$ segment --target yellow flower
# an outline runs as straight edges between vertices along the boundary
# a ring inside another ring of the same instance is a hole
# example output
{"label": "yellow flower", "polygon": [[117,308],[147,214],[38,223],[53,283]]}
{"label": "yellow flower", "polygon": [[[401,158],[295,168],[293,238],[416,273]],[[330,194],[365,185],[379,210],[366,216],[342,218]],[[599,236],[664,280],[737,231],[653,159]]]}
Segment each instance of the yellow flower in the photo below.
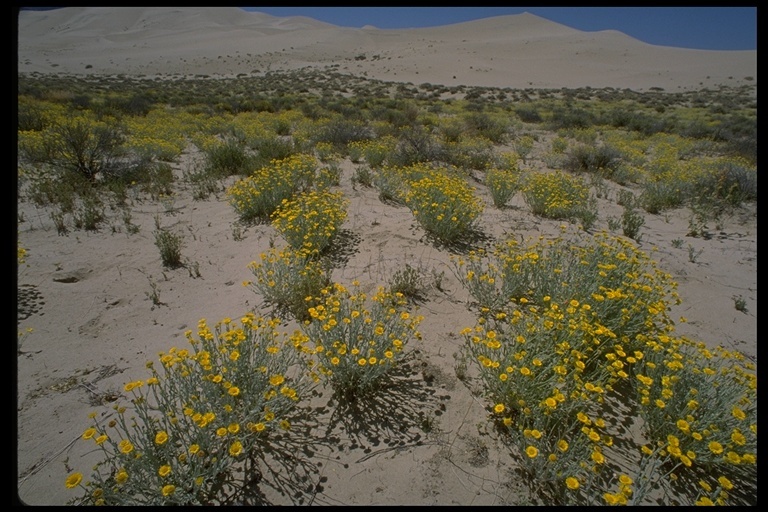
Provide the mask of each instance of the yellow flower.
{"label": "yellow flower", "polygon": [[174,493],[176,488],[174,485],[167,485],[162,488],[162,492],[163,496],[168,496]]}
{"label": "yellow flower", "polygon": [[575,490],[579,488],[579,482],[577,478],[573,477],[568,477],[565,482],[566,482],[567,487],[572,490]]}
{"label": "yellow flower", "polygon": [[228,391],[228,394],[231,396],[237,396],[241,393],[240,392],[239,388],[235,386],[231,386]]}
{"label": "yellow flower", "polygon": [[82,480],[83,474],[77,472],[70,475],[66,480],[66,488],[70,489],[74,488],[78,486]]}
{"label": "yellow flower", "polygon": [[595,463],[600,464],[604,463],[604,457],[601,452],[595,451],[591,453],[591,458]]}
{"label": "yellow flower", "polygon": [[97,432],[98,431],[94,428],[93,427],[86,429],[86,430],[82,435],[82,439],[89,439],[93,437]]}
{"label": "yellow flower", "polygon": [[528,446],[525,451],[526,451],[527,456],[530,458],[535,458],[538,454],[538,450],[536,447],[532,446]]}
{"label": "yellow flower", "polygon": [[719,476],[718,481],[722,488],[729,490],[733,489],[733,485],[731,481],[729,479],[724,476]]}
{"label": "yellow flower", "polygon": [[119,450],[124,454],[129,454],[134,448],[132,444],[129,440],[122,440],[119,444]]}
{"label": "yellow flower", "polygon": [[706,497],[701,498],[695,502],[695,505],[700,506],[714,506],[714,504],[710,498]]}
{"label": "yellow flower", "polygon": [[236,441],[230,446],[229,451],[230,455],[235,456],[237,456],[241,454],[243,450],[243,447],[240,441]]}
{"label": "yellow flower", "polygon": [[190,446],[189,449],[190,454],[194,455],[195,454],[200,450],[200,446],[198,444],[194,444]]}
{"label": "yellow flower", "polygon": [[124,484],[127,480],[129,475],[128,474],[124,469],[121,469],[117,474],[115,477],[115,481],[119,484]]}
{"label": "yellow flower", "polygon": [[165,443],[168,439],[168,434],[164,431],[160,431],[156,434],[155,438],[155,442],[157,445],[161,445]]}
{"label": "yellow flower", "polygon": [[284,378],[283,376],[278,374],[279,375],[274,375],[270,377],[270,381],[269,381],[272,386],[278,386],[283,383],[285,379]]}
{"label": "yellow flower", "polygon": [[627,486],[632,484],[633,482],[632,478],[627,475],[623,474],[619,476],[619,480],[621,484]]}
{"label": "yellow flower", "polygon": [[360,358],[358,361],[358,364],[361,366],[365,366],[367,362],[368,361],[364,358]]}
{"label": "yellow flower", "polygon": [[738,407],[734,406],[732,410],[732,414],[736,419],[743,420],[747,417],[746,416],[743,410],[742,410]]}
{"label": "yellow flower", "polygon": [[164,465],[159,468],[158,473],[161,477],[166,477],[171,471],[171,466],[169,465]]}
{"label": "yellow flower", "polygon": [[495,404],[494,411],[499,414],[500,414],[504,412],[505,408],[504,404],[500,403],[496,405]]}
{"label": "yellow flower", "polygon": [[717,455],[717,454],[721,454],[723,451],[723,446],[719,443],[715,441],[711,441],[708,446],[710,450],[713,453]]}
{"label": "yellow flower", "polygon": [[558,441],[557,446],[559,450],[563,452],[567,451],[569,446],[567,442],[567,441],[564,440],[562,439]]}

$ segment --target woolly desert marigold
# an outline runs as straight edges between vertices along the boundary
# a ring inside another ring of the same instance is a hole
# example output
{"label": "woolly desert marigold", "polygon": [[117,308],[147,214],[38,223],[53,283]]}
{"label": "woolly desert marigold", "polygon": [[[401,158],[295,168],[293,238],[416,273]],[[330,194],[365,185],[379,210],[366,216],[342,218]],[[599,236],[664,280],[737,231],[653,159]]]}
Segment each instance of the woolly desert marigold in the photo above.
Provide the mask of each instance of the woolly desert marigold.
{"label": "woolly desert marigold", "polygon": [[119,449],[121,453],[126,454],[130,453],[134,448],[132,444],[129,440],[122,440],[119,444]]}
{"label": "woolly desert marigold", "polygon": [[526,451],[526,455],[530,458],[535,458],[538,454],[538,450],[536,447],[532,446],[528,446],[525,451]]}
{"label": "woolly desert marigold", "polygon": [[242,443],[240,441],[236,441],[230,445],[229,450],[230,455],[234,456],[238,456],[242,453],[243,449]]}
{"label": "woolly desert marigold", "polygon": [[82,474],[78,472],[72,474],[67,478],[65,483],[66,487],[70,489],[74,488],[78,486],[82,480]]}
{"label": "woolly desert marigold", "polygon": [[565,482],[567,487],[572,490],[575,490],[579,488],[579,482],[577,478],[573,477],[568,477]]}

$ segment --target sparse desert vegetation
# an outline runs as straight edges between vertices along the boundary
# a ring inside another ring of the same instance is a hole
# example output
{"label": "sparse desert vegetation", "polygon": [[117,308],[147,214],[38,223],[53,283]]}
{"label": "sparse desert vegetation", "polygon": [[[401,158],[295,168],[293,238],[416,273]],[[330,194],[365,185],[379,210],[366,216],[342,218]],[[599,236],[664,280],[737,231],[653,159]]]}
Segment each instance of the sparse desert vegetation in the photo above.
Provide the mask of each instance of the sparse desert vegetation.
{"label": "sparse desert vegetation", "polygon": [[[81,418],[66,417],[67,426],[81,428],[74,446],[56,446],[41,432],[20,432],[20,450],[45,442],[45,453],[71,448],[63,480],[70,505],[338,504],[337,485],[371,469],[372,458],[413,458],[416,469],[442,483],[449,465],[468,493],[486,505],[757,504],[757,339],[741,340],[752,348],[686,335],[685,318],[702,306],[701,296],[682,296],[675,275],[692,280],[703,256],[723,250],[717,240],[756,238],[757,172],[757,105],[749,87],[679,92],[594,89],[526,90],[384,82],[327,71],[299,70],[229,79],[148,79],[19,74],[17,192],[19,361],[48,356],[20,350],[42,335],[87,354],[86,341],[73,341],[44,324],[27,288],[28,277],[72,288],[88,276],[91,252],[102,250],[99,272],[116,279],[98,289],[89,307],[104,310],[72,335],[92,343],[136,344],[105,357],[83,356],[87,371],[34,389],[31,375],[19,373],[19,408],[39,406],[51,392],[80,392],[90,400]],[[713,298],[738,320],[756,311],[756,275]],[[123,321],[108,310],[125,306],[126,323],[154,325],[119,329],[131,339],[110,340],[108,323]],[[57,251],[58,269],[39,268],[38,251]],[[439,485],[424,491],[424,503],[450,504]],[[44,465],[28,461],[18,486]],[[133,281],[138,299],[118,287]],[[94,366],[113,369],[96,379]]]}

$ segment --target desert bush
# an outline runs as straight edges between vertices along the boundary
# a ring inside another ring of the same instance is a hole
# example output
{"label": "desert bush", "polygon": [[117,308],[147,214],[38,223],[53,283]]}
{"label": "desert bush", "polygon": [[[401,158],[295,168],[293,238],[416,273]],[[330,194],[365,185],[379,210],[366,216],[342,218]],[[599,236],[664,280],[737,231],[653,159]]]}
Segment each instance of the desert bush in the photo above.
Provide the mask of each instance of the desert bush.
{"label": "desert bush", "polygon": [[691,197],[700,198],[704,201],[716,201],[731,206],[737,206],[745,202],[757,200],[757,174],[755,168],[744,160],[733,158],[721,158],[705,165],[704,171],[697,176],[691,188]]}
{"label": "desert bush", "polygon": [[354,282],[351,291],[337,282],[325,289],[316,297],[316,305],[309,309],[310,320],[301,325],[308,341],[313,344],[318,363],[317,371],[329,381],[336,394],[341,398],[349,399],[362,396],[375,390],[380,380],[398,366],[408,354],[408,344],[412,338],[420,339],[420,334],[416,329],[423,318],[413,315],[404,309],[407,303],[403,296],[397,293],[393,294],[381,287],[370,299]]}
{"label": "desert bush", "polygon": [[[552,303],[565,307],[573,300],[579,303],[590,303],[589,309],[599,318],[605,334],[611,337],[616,336],[624,343],[630,343],[637,334],[652,328],[663,329],[672,324],[665,309],[658,306],[662,302],[680,302],[670,275],[656,269],[648,256],[634,246],[633,242],[605,233],[597,233],[582,243],[574,243],[563,236],[551,241],[542,240],[525,245],[511,239],[497,245],[489,255],[483,251],[472,252],[467,258],[454,258],[457,275],[480,306],[493,312],[508,306],[510,299],[525,308],[529,306],[542,307]],[[598,353],[592,359],[601,357],[599,346],[589,351]]]}
{"label": "desert bush", "polygon": [[420,127],[410,127],[402,129],[399,135],[397,143],[393,150],[387,155],[386,162],[388,165],[405,167],[419,163],[439,161],[443,160],[444,151],[442,145],[428,132],[424,128]]}
{"label": "desert bush", "polygon": [[352,120],[341,117],[336,117],[321,125],[314,137],[314,142],[325,142],[330,144],[338,150],[344,150],[349,143],[357,141],[358,142],[368,140],[373,138],[373,133],[369,127],[362,121]]}
{"label": "desert bush", "polygon": [[[210,329],[204,318],[198,323],[196,335],[187,330],[190,349],[173,347],[160,355],[160,370],[151,362],[147,363],[150,377],[127,383],[123,390],[132,396],[129,406],[116,405],[113,419],[92,415],[93,425],[84,431],[82,438],[95,446],[101,457],[88,481],[83,483],[83,473],[73,472],[66,480],[67,488],[80,488],[84,493],[71,503],[86,505],[194,505],[259,504],[259,494],[250,489],[255,481],[272,486],[297,502],[298,481],[310,477],[298,454],[308,440],[288,440],[301,421],[302,411],[301,401],[311,393],[315,383],[310,374],[305,344],[276,330],[281,321],[248,313],[240,319],[240,326],[227,317]],[[283,467],[302,475],[298,480],[271,480]]]}
{"label": "desert bush", "polygon": [[[454,243],[469,235],[476,228],[475,224],[483,209],[483,204],[475,193],[475,189],[468,184],[464,178],[450,175],[448,170],[443,168],[435,168],[431,172],[425,171],[424,176],[410,181],[409,187],[405,198],[405,202],[420,225],[428,232],[444,243]],[[411,166],[417,168],[421,166]]]}
{"label": "desert bush", "polygon": [[284,199],[271,215],[272,224],[275,228],[285,239],[293,249],[302,251],[312,255],[320,254],[330,245],[347,216],[346,208],[349,202],[342,192],[332,192],[326,189],[303,192],[290,199]]}
{"label": "desert bush", "polygon": [[257,152],[254,157],[253,166],[257,168],[268,166],[274,160],[286,160],[299,154],[306,153],[306,151],[300,151],[295,142],[290,138],[273,135],[264,135],[249,143]]}
{"label": "desert bush", "polygon": [[265,301],[288,313],[301,322],[309,318],[308,308],[314,305],[312,297],[319,296],[322,289],[330,284],[330,269],[326,260],[312,257],[308,252],[287,247],[280,250],[273,248],[266,252],[260,254],[260,259],[250,263],[248,267],[256,280],[246,281],[245,285],[251,287],[263,297]]}
{"label": "desert bush", "polygon": [[83,193],[91,188],[93,184],[89,179],[82,175],[59,169],[44,168],[31,170],[27,174],[28,183],[25,192],[26,197],[38,206],[55,205],[64,213],[73,213],[77,204],[77,198]]}
{"label": "desert bush", "polygon": [[207,147],[204,151],[207,172],[215,177],[222,178],[234,175],[246,175],[250,173],[253,160],[252,156],[248,153],[245,141],[243,138],[233,134],[226,137],[220,142]]}
{"label": "desert bush", "polygon": [[686,195],[678,183],[665,181],[653,181],[642,184],[642,191],[638,198],[638,203],[647,213],[656,214],[663,211],[679,207],[684,204]]}
{"label": "desert bush", "polygon": [[409,168],[402,167],[382,166],[375,174],[373,178],[373,183],[379,192],[379,199],[384,202],[391,202],[397,204],[405,204],[407,192],[409,188],[409,181],[412,177]]}
{"label": "desert bush", "polygon": [[596,120],[594,113],[582,108],[574,107],[557,107],[552,110],[551,116],[547,119],[548,128],[554,131],[565,129],[587,129],[593,126]]}
{"label": "desert bush", "polygon": [[331,163],[328,165],[323,167],[318,170],[314,182],[314,187],[318,189],[318,190],[334,186],[340,186],[342,171],[337,163]]}
{"label": "desert bush", "polygon": [[115,124],[88,120],[83,117],[73,117],[63,121],[60,121],[51,127],[49,135],[51,163],[56,166],[78,173],[93,181],[100,172],[114,168],[118,165],[124,139],[124,134],[121,128]]}
{"label": "desert bush", "polygon": [[314,181],[317,167],[317,161],[314,156],[301,154],[281,160],[273,160],[270,165],[259,169],[249,176],[238,181],[228,188],[226,192],[230,202],[238,214],[241,220],[248,222],[267,219],[283,201],[302,191],[309,189]]}
{"label": "desert bush", "polygon": [[374,176],[370,168],[366,165],[361,165],[356,168],[351,180],[353,187],[358,183],[368,188],[373,187]]}
{"label": "desert bush", "polygon": [[519,137],[516,137],[512,144],[515,151],[520,158],[525,163],[528,156],[532,150],[535,142],[532,136],[528,135],[524,135]]}
{"label": "desert bush", "polygon": [[[652,502],[654,492],[664,493],[677,486],[675,494],[690,503],[726,502],[740,475],[748,480],[756,460],[756,379],[753,366],[738,354],[720,349],[713,352],[700,343],[673,336],[674,326],[666,312],[669,304],[679,302],[671,276],[656,268],[656,263],[628,241],[602,234],[581,243],[563,236],[553,241],[541,240],[524,248],[514,239],[497,245],[493,253],[473,252],[468,259],[453,257],[457,275],[480,305],[477,326],[464,328],[466,358],[477,366],[491,421],[497,425],[543,503],[577,503],[638,504]],[[624,426],[633,410],[643,421],[639,432],[631,432]],[[623,463],[629,450],[640,465],[629,471]],[[687,478],[681,486],[670,473]]]}
{"label": "desert bush", "polygon": [[171,268],[176,268],[182,265],[182,259],[181,250],[184,244],[183,236],[172,232],[164,228],[159,228],[154,231],[155,243],[160,252],[162,264],[166,267]]}
{"label": "desert bush", "polygon": [[591,200],[589,189],[581,178],[559,171],[549,173],[530,173],[522,187],[522,191],[525,202],[531,209],[534,214],[551,219],[583,219],[596,215],[596,207]]}
{"label": "desert bush", "polygon": [[621,218],[621,225],[623,234],[628,237],[636,241],[640,240],[639,230],[644,225],[645,221],[642,215],[637,212],[636,207],[638,202],[633,193],[622,189],[619,193],[618,204],[623,205],[623,210]]}
{"label": "desert bush", "polygon": [[521,187],[521,174],[519,170],[515,169],[505,169],[491,168],[486,172],[485,179],[485,183],[488,188],[495,206],[502,209]]}
{"label": "desert bush", "polygon": [[598,146],[580,145],[571,148],[563,164],[563,169],[573,172],[598,173],[603,177],[607,179],[612,179],[614,173],[620,163],[620,153],[615,149],[608,145],[603,144]]}
{"label": "desert bush", "polygon": [[408,299],[421,300],[428,285],[424,282],[425,277],[421,269],[406,263],[403,267],[395,271],[390,278],[388,289],[389,293],[395,295],[399,294]]}
{"label": "desert bush", "polygon": [[17,129],[19,132],[30,131],[40,132],[47,128],[51,122],[50,117],[46,110],[45,106],[37,102],[23,100],[20,98],[18,103],[17,120]]}
{"label": "desert bush", "polygon": [[446,143],[455,143],[459,141],[465,133],[467,128],[464,122],[460,119],[456,117],[443,118],[439,123],[438,130],[441,136]]}
{"label": "desert bush", "polygon": [[515,108],[515,113],[522,122],[529,123],[541,123],[543,120],[542,116],[538,108],[534,105],[520,105]]}
{"label": "desert bush", "polygon": [[441,145],[440,157],[442,161],[457,168],[468,169],[485,170],[493,164],[494,160],[493,143],[487,139],[482,137],[463,137],[457,142],[449,142]]}
{"label": "desert bush", "polygon": [[504,142],[508,134],[508,125],[500,119],[492,117],[490,114],[483,112],[475,112],[464,115],[463,120],[467,128],[471,133],[489,140],[496,144],[500,144]]}
{"label": "desert bush", "polygon": [[350,144],[360,144],[362,153],[366,161],[371,168],[378,168],[384,163],[388,156],[395,148],[398,140],[391,136],[384,136],[368,141],[358,141]]}
{"label": "desert bush", "polygon": [[97,230],[100,223],[104,221],[105,217],[103,204],[98,195],[91,193],[82,196],[79,207],[73,213],[73,219],[75,228],[93,231]]}
{"label": "desert bush", "polygon": [[336,162],[343,156],[340,152],[336,150],[332,144],[328,142],[319,142],[315,144],[315,151],[319,160],[324,163],[332,162]]}

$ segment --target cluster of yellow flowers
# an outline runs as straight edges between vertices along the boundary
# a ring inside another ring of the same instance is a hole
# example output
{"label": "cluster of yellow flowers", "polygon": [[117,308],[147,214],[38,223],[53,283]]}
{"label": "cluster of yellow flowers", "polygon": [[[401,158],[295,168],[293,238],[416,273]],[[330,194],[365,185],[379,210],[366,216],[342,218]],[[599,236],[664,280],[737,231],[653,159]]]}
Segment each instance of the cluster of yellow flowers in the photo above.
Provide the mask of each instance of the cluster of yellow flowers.
{"label": "cluster of yellow flowers", "polygon": [[447,169],[435,168],[428,174],[409,183],[405,199],[407,205],[418,222],[425,230],[444,242],[454,242],[467,235],[474,227],[477,220],[484,210],[484,205],[475,193],[475,189],[469,185],[464,178],[450,175]]}
{"label": "cluster of yellow flowers", "polygon": [[579,176],[571,175],[562,171],[556,171],[549,173],[533,173],[528,176],[522,189],[524,199],[534,214],[551,219],[571,219],[577,217],[579,213],[588,207],[590,195],[589,188]]}
{"label": "cluster of yellow flowers", "polygon": [[406,353],[405,349],[410,339],[422,337],[416,328],[424,317],[411,314],[403,308],[408,303],[401,293],[392,294],[381,287],[371,298],[359,290],[358,282],[353,282],[352,291],[337,282],[323,290],[309,311],[310,319],[304,322],[304,329],[319,361],[318,371],[327,377],[336,391],[352,393],[364,393],[370,389],[402,360]]}
{"label": "cluster of yellow flowers", "polygon": [[84,431],[82,439],[92,441],[105,457],[94,470],[92,480],[82,485],[83,475],[78,472],[71,474],[65,482],[66,488],[85,487],[84,503],[96,505],[118,505],[212,503],[218,498],[218,482],[226,480],[231,483],[242,478],[241,471],[256,471],[243,458],[244,454],[256,454],[266,449],[271,431],[289,431],[298,402],[317,382],[317,376],[312,378],[310,351],[303,340],[277,331],[281,320],[260,317],[248,312],[238,322],[226,317],[211,328],[203,318],[198,324],[196,336],[190,329],[185,333],[192,350],[173,348],[160,355],[161,371],[156,370],[152,362],[146,363],[152,377],[127,383],[123,390],[133,395],[131,414],[126,407],[114,406],[118,416],[105,423],[95,413],[90,416],[95,424]]}
{"label": "cluster of yellow flowers", "polygon": [[226,190],[230,202],[242,220],[249,221],[268,218],[283,201],[290,198],[295,194],[308,188],[313,182],[318,163],[313,155],[299,154],[278,160],[273,160],[270,165],[257,170],[249,176],[238,181]]}
{"label": "cluster of yellow flowers", "polygon": [[306,251],[310,254],[318,254],[328,247],[332,240],[347,217],[346,209],[348,202],[342,192],[332,192],[324,188],[323,190],[312,190],[302,193],[290,199],[284,199],[271,216],[272,224],[276,229],[294,249]]}
{"label": "cluster of yellow flowers", "polygon": [[[552,240],[542,239],[526,247],[513,240],[498,244],[492,252],[478,251],[454,260],[460,280],[481,303],[477,326],[460,331],[466,340],[465,350],[478,367],[485,392],[492,402],[493,418],[508,430],[517,449],[524,454],[524,467],[566,500],[565,491],[600,492],[608,504],[640,503],[645,496],[634,496],[630,476],[619,475],[619,492],[608,492],[615,433],[621,433],[621,403],[630,400],[645,426],[643,432],[653,443],[637,447],[640,456],[684,469],[701,464],[723,467],[756,463],[756,378],[754,366],[736,352],[708,349],[702,344],[674,336],[674,324],[667,314],[669,303],[680,303],[675,282],[629,240],[598,232],[586,243],[577,243],[565,236]],[[719,403],[718,407],[701,407],[706,403]],[[721,489],[715,498],[726,499]]]}

